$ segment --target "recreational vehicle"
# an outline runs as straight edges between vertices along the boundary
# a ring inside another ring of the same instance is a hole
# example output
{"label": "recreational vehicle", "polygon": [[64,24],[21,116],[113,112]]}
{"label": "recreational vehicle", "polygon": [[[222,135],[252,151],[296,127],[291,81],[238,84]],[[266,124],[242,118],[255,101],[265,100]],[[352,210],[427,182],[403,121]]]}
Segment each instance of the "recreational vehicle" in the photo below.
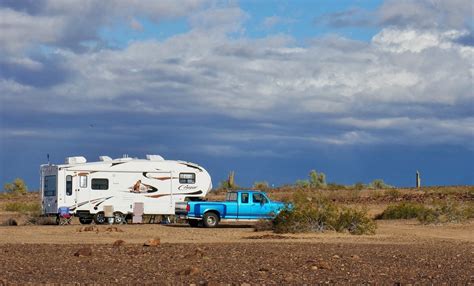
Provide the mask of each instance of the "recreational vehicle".
{"label": "recreational vehicle", "polygon": [[42,207],[43,215],[58,215],[60,208],[68,208],[70,213],[79,217],[81,224],[90,224],[93,220],[98,224],[105,223],[104,208],[113,209],[113,217],[116,223],[123,223],[133,212],[135,206],[139,205],[143,209],[142,213],[146,215],[173,215],[175,211],[175,203],[190,200],[198,200],[206,196],[212,187],[211,177],[203,167],[193,163],[182,161],[164,160],[160,155],[147,155],[145,160],[127,157],[117,159],[113,159],[107,156],[101,156],[99,162],[87,162],[86,158],[79,156],[66,158],[65,164],[60,165],[46,164],[40,166],[40,179]]}

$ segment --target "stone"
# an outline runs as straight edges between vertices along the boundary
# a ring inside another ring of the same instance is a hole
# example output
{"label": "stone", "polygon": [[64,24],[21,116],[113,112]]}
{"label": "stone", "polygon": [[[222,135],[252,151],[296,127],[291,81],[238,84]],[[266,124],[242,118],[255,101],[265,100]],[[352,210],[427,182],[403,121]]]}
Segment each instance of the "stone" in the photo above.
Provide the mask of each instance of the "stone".
{"label": "stone", "polygon": [[117,240],[113,243],[113,247],[119,247],[125,244],[125,241],[123,240]]}
{"label": "stone", "polygon": [[158,238],[155,238],[147,240],[144,244],[144,246],[151,247],[155,247],[159,245],[160,245],[160,239]]}
{"label": "stone", "polygon": [[89,247],[84,247],[86,248],[82,248],[78,250],[74,253],[74,256],[80,257],[83,256],[91,256],[92,254],[92,249]]}

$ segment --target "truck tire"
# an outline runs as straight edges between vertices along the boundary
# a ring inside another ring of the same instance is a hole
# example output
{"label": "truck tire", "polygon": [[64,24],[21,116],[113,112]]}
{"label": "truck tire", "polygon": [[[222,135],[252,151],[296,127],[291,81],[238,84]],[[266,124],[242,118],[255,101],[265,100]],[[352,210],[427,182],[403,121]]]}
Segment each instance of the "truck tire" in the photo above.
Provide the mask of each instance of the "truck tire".
{"label": "truck tire", "polygon": [[212,212],[208,212],[204,214],[203,218],[203,222],[204,226],[208,228],[212,228],[217,226],[219,222],[219,218],[217,214]]}
{"label": "truck tire", "polygon": [[199,225],[199,220],[191,219],[189,221],[188,219],[188,224],[192,227],[198,227]]}

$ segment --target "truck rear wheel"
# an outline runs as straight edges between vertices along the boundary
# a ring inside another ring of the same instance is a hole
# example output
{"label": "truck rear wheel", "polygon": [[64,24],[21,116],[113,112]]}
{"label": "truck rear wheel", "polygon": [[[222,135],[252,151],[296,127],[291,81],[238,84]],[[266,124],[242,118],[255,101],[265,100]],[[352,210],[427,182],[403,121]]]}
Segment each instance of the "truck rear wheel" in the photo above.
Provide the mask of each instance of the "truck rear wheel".
{"label": "truck rear wheel", "polygon": [[219,222],[219,218],[218,215],[212,212],[209,212],[204,214],[203,221],[204,226],[208,228],[212,228],[217,226]]}

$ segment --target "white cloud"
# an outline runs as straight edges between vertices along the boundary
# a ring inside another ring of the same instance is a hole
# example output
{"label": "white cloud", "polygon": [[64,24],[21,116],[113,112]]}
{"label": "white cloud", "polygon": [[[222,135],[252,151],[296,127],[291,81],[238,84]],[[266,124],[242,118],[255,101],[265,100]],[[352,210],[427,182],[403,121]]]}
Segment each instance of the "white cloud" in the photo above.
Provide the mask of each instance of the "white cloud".
{"label": "white cloud", "polygon": [[[9,64],[23,67],[0,81],[3,102],[18,110],[50,113],[79,114],[84,110],[101,114],[132,111],[152,116],[165,114],[214,115],[253,121],[257,125],[263,122],[272,128],[262,127],[269,134],[261,136],[253,130],[242,135],[238,140],[257,138],[269,141],[307,141],[320,144],[375,144],[391,141],[414,143],[420,134],[425,135],[425,143],[454,142],[465,145],[472,145],[472,111],[468,105],[473,103],[473,48],[460,45],[453,41],[467,32],[461,29],[418,29],[411,27],[384,28],[368,43],[337,37],[319,38],[300,46],[290,36],[281,35],[255,39],[245,37],[243,24],[248,15],[238,7],[209,7],[189,17],[190,31],[159,41],[153,40],[131,42],[125,49],[100,49],[78,52],[58,44],[56,52],[48,54],[48,60],[61,63],[69,72],[67,79],[46,87],[14,81],[15,76],[22,72],[42,72],[45,66],[41,60],[28,57],[27,53],[17,51],[32,45],[48,42],[57,43],[68,30],[71,19],[65,20],[75,8],[92,13],[93,1],[78,8],[78,2],[53,2],[47,7],[51,17],[33,16],[8,9],[0,10],[7,18],[3,21],[24,24],[8,28],[8,35],[14,40],[16,31],[22,37],[17,44],[3,44],[3,49],[16,54]],[[153,2],[137,2],[137,9],[141,11],[159,9],[155,17],[168,17],[164,11],[176,16],[187,15],[187,10],[199,6],[201,2],[192,2],[185,8],[166,2],[166,9]],[[206,152],[222,153],[239,152],[230,145],[203,146]],[[285,129],[283,134],[276,126],[300,126],[299,120],[311,118],[311,123],[300,124],[314,126],[316,130],[306,127],[301,130]],[[112,14],[129,16],[119,2],[114,2]],[[30,37],[29,30],[37,19],[37,37]],[[103,26],[108,20],[101,20],[93,25]],[[228,34],[238,32],[240,36]]]}

